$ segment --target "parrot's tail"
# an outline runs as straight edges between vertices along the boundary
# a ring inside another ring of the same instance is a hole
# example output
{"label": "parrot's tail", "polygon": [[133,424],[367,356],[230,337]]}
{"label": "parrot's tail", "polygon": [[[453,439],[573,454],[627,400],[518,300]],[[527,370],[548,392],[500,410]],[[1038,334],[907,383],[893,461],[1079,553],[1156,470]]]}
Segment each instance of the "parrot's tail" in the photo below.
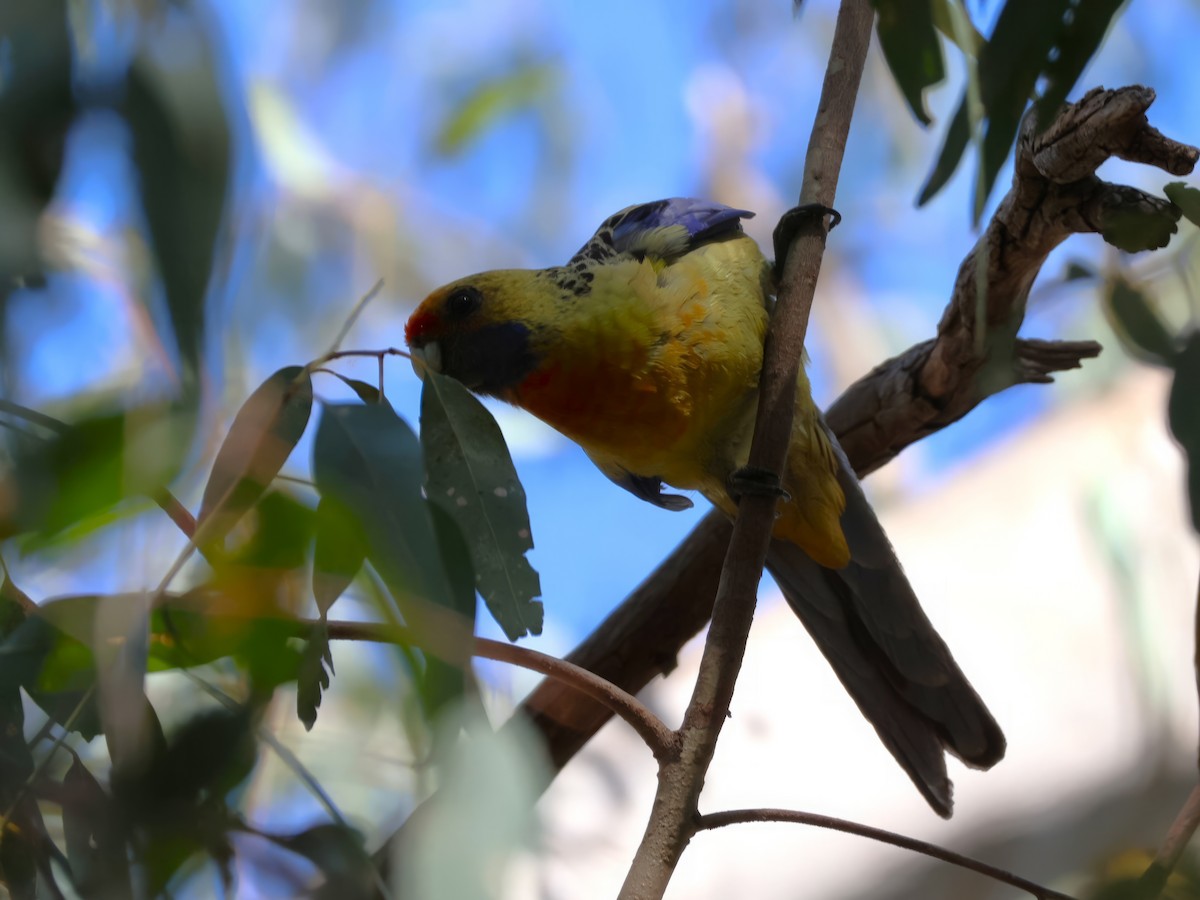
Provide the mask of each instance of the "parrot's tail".
{"label": "parrot's tail", "polygon": [[797,614],[868,721],[932,807],[944,818],[952,812],[952,787],[946,771],[944,751],[949,751],[970,766],[987,769],[1003,758],[1007,744],[1000,729],[924,613],[885,534],[835,438],[830,434],[840,464],[839,479],[847,498],[842,524],[853,557],[847,567],[835,570],[820,566],[794,544],[773,540],[767,563],[790,606]]}

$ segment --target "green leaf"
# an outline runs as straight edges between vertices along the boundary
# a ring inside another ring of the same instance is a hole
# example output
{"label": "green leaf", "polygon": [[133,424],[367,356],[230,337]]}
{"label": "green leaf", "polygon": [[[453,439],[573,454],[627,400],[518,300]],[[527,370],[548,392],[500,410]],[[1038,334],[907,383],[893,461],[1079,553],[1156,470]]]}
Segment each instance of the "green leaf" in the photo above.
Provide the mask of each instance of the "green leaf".
{"label": "green leaf", "polygon": [[325,404],[314,444],[313,473],[320,496],[332,498],[357,517],[366,537],[368,556],[399,606],[407,624],[415,630],[420,644],[436,643],[439,655],[453,663],[469,660],[472,634],[458,615],[440,615],[437,610],[454,611],[456,604],[442,561],[429,509],[421,495],[422,465],[420,445],[412,431],[387,405]]}
{"label": "green leaf", "polygon": [[1098,274],[1092,266],[1086,263],[1075,260],[1071,260],[1067,265],[1063,275],[1063,281],[1067,282],[1083,280],[1091,280],[1097,278]]}
{"label": "green leaf", "polygon": [[197,521],[197,537],[207,546],[221,542],[230,530],[269,487],[303,434],[311,413],[313,397],[311,376],[305,368],[293,366],[278,370],[253,392],[237,414],[217,455],[204,493]]}
{"label": "green leaf", "polygon": [[872,0],[877,13],[876,26],[881,48],[894,78],[915,117],[924,125],[930,124],[931,120],[924,99],[924,90],[942,81],[945,75],[941,46],[934,23],[932,3],[919,0],[915,3],[902,0]]}
{"label": "green leaf", "polygon": [[35,545],[55,538],[68,528],[96,518],[127,498],[149,495],[165,486],[175,476],[186,448],[191,419],[154,406],[99,414],[65,426],[45,439],[24,437],[17,443],[11,472],[0,492],[8,491],[11,501],[0,515],[0,538],[29,532]]}
{"label": "green leaf", "polygon": [[1187,463],[1187,484],[1193,528],[1200,533],[1200,402],[1196,402],[1200,394],[1200,331],[1193,331],[1187,339],[1186,343],[1175,359],[1175,374],[1168,402],[1168,419],[1172,433],[1185,452]]}
{"label": "green leaf", "polygon": [[122,897],[131,895],[131,890],[124,837],[108,795],[77,755],[63,778],[62,822],[67,858],[70,864],[73,883],[82,896]]}
{"label": "green leaf", "polygon": [[1036,104],[1036,113],[1039,130],[1043,130],[1051,123],[1084,69],[1097,51],[1113,19],[1125,0],[1089,0],[1070,4],[1070,14],[1064,18],[1064,24],[1055,43],[1054,54],[1044,68],[1045,87]]}
{"label": "green leaf", "polygon": [[1166,247],[1172,235],[1176,233],[1180,210],[1173,206],[1152,207],[1145,204],[1125,205],[1109,213],[1104,217],[1101,234],[1106,242],[1127,253],[1134,253]]}
{"label": "green leaf", "polygon": [[[469,548],[455,520],[438,505],[430,503],[429,507],[441,559],[447,573],[453,607],[474,633],[476,613],[476,582]],[[431,717],[438,711],[449,707],[453,701],[463,696],[466,688],[465,668],[444,662],[433,656],[426,654],[425,678],[427,711]]]}
{"label": "green leaf", "polygon": [[1167,198],[1181,210],[1184,217],[1194,225],[1200,226],[1200,189],[1188,186],[1183,182],[1171,182],[1164,187],[1164,192]]}
{"label": "green leaf", "polygon": [[542,632],[543,604],[532,599],[540,594],[540,578],[524,556],[533,546],[525,496],[498,425],[483,405],[456,380],[428,371],[425,377],[421,410],[421,440],[425,452],[427,496],[457,522],[467,540],[476,573],[476,585],[491,612],[510,640]]}
{"label": "green leaf", "polygon": [[[268,490],[253,508],[249,518],[249,536],[227,562],[231,565],[263,570],[272,570],[280,574],[306,568],[315,531],[316,515],[312,508],[288,494],[278,490]],[[219,561],[217,567],[219,572],[223,567]]]}
{"label": "green leaf", "polygon": [[328,632],[329,631],[323,618],[313,629],[302,653],[297,681],[297,714],[307,730],[311,730],[316,720],[323,693],[330,686],[330,677],[334,671]]}
{"label": "green leaf", "polygon": [[186,36],[190,53],[176,54],[169,60],[160,54],[142,53],[129,69],[126,82],[124,112],[132,137],[132,153],[140,183],[142,204],[180,359],[184,386],[189,395],[196,386],[205,328],[205,300],[218,251],[217,242],[231,180],[231,135],[218,76],[212,37],[198,15],[177,16],[176,28],[192,32]]}
{"label": "green leaf", "polygon": [[367,539],[359,520],[334,497],[322,496],[318,504],[315,521],[315,544],[312,579],[312,589],[320,615],[324,617],[333,604],[351,584],[361,569],[367,555]]}
{"label": "green leaf", "polygon": [[459,152],[504,118],[529,107],[549,93],[556,83],[554,68],[547,64],[523,64],[514,71],[502,77],[484,82],[467,95],[443,125],[436,139],[437,153],[444,155],[451,155]]}
{"label": "green leaf", "polygon": [[[36,613],[30,615],[0,643],[0,692],[22,687],[45,713],[62,726],[78,732],[89,741],[102,731],[94,690],[96,679],[95,663],[90,644],[96,603],[96,597],[74,597],[42,604]],[[56,622],[60,618],[70,623],[71,630],[82,635],[82,639],[62,629]]]}
{"label": "green leaf", "polygon": [[1109,282],[1103,297],[1103,310],[1113,330],[1129,354],[1140,361],[1161,366],[1170,366],[1176,354],[1176,342],[1150,300],[1144,292],[1120,276],[1114,276]]}
{"label": "green leaf", "polygon": [[322,871],[326,879],[321,896],[367,900],[377,896],[376,887],[379,878],[370,857],[365,850],[362,837],[359,833],[345,826],[329,823],[316,826],[292,836],[269,836],[272,841],[292,852],[308,859]]}
{"label": "green leaf", "polygon": [[[978,219],[1018,133],[1022,115],[1041,78],[1048,79],[1047,93],[1043,96],[1045,115],[1039,122],[1044,128],[1078,77],[1078,71],[1093,54],[1113,12],[1107,10],[1113,0],[1103,0],[1081,14],[1080,9],[1089,5],[1063,0],[1009,0],[1003,6],[991,37],[978,54],[979,92],[983,108],[980,174],[974,197],[974,216]],[[935,166],[920,195],[919,203],[926,203],[947,182],[961,160],[972,135],[965,91]]]}

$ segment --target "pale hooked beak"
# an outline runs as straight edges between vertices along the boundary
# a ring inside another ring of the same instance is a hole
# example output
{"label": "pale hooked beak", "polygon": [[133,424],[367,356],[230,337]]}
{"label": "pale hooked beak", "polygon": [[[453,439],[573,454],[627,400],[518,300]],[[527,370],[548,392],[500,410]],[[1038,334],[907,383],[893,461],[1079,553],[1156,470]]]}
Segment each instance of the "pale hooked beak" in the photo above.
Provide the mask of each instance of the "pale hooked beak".
{"label": "pale hooked beak", "polygon": [[412,364],[414,371],[419,377],[423,376],[423,368],[427,368],[435,372],[441,372],[442,357],[440,345],[435,340],[411,349]]}

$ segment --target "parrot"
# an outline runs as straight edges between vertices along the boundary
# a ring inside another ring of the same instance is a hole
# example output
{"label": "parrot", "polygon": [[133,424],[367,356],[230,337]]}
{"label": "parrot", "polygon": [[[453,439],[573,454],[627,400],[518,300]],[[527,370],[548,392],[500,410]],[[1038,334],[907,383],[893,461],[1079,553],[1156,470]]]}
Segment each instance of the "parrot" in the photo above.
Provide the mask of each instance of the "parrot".
{"label": "parrot", "polygon": [[[417,363],[460,381],[470,390],[523,408],[578,444],[605,476],[640,499],[669,511],[693,506],[687,495],[665,492],[664,487],[698,492],[731,519],[737,515],[738,475],[746,466],[755,418],[763,345],[781,266],[771,264],[740,223],[754,213],[703,200],[672,198],[627,207],[611,216],[563,267],[485,271],[434,289],[405,322],[405,340]],[[844,453],[814,401],[804,366],[799,367],[793,423],[767,564],[779,588],[868,722],[935,812],[949,818],[953,800],[945,753],[974,768],[989,769],[1006,753],[1005,736],[924,612]]]}

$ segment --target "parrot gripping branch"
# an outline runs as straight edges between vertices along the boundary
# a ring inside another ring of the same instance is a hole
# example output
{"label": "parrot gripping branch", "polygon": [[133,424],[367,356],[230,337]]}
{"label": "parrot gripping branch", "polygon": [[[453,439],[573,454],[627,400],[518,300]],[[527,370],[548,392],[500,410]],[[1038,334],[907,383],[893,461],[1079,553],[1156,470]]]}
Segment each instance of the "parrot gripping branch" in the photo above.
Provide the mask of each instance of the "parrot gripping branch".
{"label": "parrot gripping branch", "polygon": [[[1027,121],[1019,138],[1013,183],[974,249],[962,263],[937,335],[880,364],[848,389],[826,412],[826,419],[860,478],[878,469],[911,444],[955,422],[989,396],[1021,383],[1051,383],[1054,373],[1077,368],[1102,349],[1094,340],[1054,341],[1014,337],[1023,318],[1028,293],[1050,251],[1073,233],[1099,233],[1125,212],[1171,216],[1168,201],[1098,179],[1093,171],[1112,155],[1181,175],[1191,172],[1199,151],[1162,135],[1145,119],[1154,92],[1136,86],[1090,92],[1076,103],[1066,105],[1042,135]],[[674,668],[678,652],[709,620],[720,574],[719,562],[731,528],[721,513],[714,511],[566,658],[633,693]],[[520,712],[543,735],[552,766],[562,768],[609,719],[608,711],[549,680],[527,697]],[[978,259],[984,259],[987,303],[981,354],[975,337]],[[1007,366],[980,377],[987,359],[1007,361]]]}
{"label": "parrot gripping branch", "polygon": [[[788,452],[802,350],[828,232],[838,217],[830,214],[875,15],[867,0],[843,0],[839,9],[816,120],[810,137],[799,207],[780,223],[783,237],[792,237],[786,248],[779,248],[777,302],[766,336],[760,380],[758,404],[747,470],[771,473],[783,472]],[[662,897],[686,846],[698,829],[700,793],[729,709],[752,622],[757,591],[773,532],[778,492],[760,490],[743,494],[725,556],[698,675],[678,736],[679,757],[659,762],[658,788],[645,832],[618,897],[622,900],[651,900]],[[823,207],[819,216],[811,215],[813,205]]]}

